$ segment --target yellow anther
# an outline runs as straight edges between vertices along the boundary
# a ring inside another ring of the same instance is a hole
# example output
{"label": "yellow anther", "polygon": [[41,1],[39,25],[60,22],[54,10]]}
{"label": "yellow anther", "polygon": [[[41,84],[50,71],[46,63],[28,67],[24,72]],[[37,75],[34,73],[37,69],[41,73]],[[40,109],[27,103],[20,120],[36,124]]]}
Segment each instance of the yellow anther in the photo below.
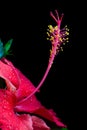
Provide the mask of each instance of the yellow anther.
{"label": "yellow anther", "polygon": [[47,32],[47,35],[50,36],[49,32]]}
{"label": "yellow anther", "polygon": [[53,29],[52,25],[47,26],[50,28],[48,29]]}
{"label": "yellow anther", "polygon": [[69,32],[66,31],[65,34],[68,35],[69,35]]}
{"label": "yellow anther", "polygon": [[51,33],[55,31],[52,29],[48,31]]}
{"label": "yellow anther", "polygon": [[66,40],[70,39],[68,38],[67,36]]}
{"label": "yellow anther", "polygon": [[63,47],[59,48],[62,50],[60,51],[63,51]]}
{"label": "yellow anther", "polygon": [[50,39],[52,42],[54,39],[54,37],[52,35]]}
{"label": "yellow anther", "polygon": [[62,44],[65,45],[65,42]]}
{"label": "yellow anther", "polygon": [[63,40],[60,36],[59,40],[62,42]]}
{"label": "yellow anther", "polygon": [[46,39],[49,40],[49,38]]}
{"label": "yellow anther", "polygon": [[57,30],[58,28],[58,26],[55,26],[54,29]]}
{"label": "yellow anther", "polygon": [[50,48],[50,54],[51,56],[53,52]]}
{"label": "yellow anther", "polygon": [[67,29],[66,27],[66,31],[69,31],[68,27]]}

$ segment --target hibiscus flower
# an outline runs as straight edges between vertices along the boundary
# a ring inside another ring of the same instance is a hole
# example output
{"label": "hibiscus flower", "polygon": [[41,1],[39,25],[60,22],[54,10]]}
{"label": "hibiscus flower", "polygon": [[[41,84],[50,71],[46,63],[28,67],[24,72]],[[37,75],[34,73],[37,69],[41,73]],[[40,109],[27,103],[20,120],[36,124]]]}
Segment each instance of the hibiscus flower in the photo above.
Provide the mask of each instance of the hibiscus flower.
{"label": "hibiscus flower", "polygon": [[0,91],[0,130],[50,130],[50,127],[45,123],[45,119],[55,123],[58,127],[65,128],[66,126],[66,125],[62,123],[58,117],[57,117],[55,112],[51,109],[49,110],[42,105],[37,99],[35,95],[35,93],[39,90],[47,75],[51,67],[56,54],[57,52],[58,54],[61,44],[66,40],[66,35],[68,35],[68,30],[66,27],[61,30],[60,29],[60,25],[62,20],[63,14],[60,19],[56,10],[57,19],[52,12],[50,13],[54,20],[56,21],[57,25],[56,27],[51,27],[53,26],[49,25],[48,34],[50,40],[52,44],[52,48],[50,52],[50,56],[47,69],[41,81],[37,87],[34,86],[28,78],[24,76],[20,70],[15,67],[14,66],[11,61],[7,60],[5,57],[8,53],[10,47],[12,43],[12,39],[7,42],[4,47],[2,41],[0,41],[0,81],[5,81],[4,88],[1,88]]}

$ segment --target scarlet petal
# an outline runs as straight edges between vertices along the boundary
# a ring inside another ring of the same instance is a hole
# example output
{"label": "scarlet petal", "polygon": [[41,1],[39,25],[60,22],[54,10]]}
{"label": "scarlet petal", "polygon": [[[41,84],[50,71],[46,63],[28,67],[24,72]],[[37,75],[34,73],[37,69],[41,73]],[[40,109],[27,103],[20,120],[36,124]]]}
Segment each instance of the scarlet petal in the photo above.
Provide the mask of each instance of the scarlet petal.
{"label": "scarlet petal", "polygon": [[20,81],[18,89],[16,93],[17,99],[19,100],[25,97],[26,97],[34,91],[35,89],[34,85],[32,84],[28,78],[26,78],[16,67],[16,71],[20,79]]}
{"label": "scarlet petal", "polygon": [[14,66],[10,61],[4,58],[3,60],[0,60],[0,76],[3,78],[7,81],[6,84],[7,82],[7,87],[12,85],[8,85],[8,83],[10,83],[14,85],[17,89],[16,94],[18,100],[19,100],[27,96],[32,93],[35,89],[34,85],[32,84],[28,78],[27,78],[15,67]]}
{"label": "scarlet petal", "polygon": [[49,110],[47,109],[43,106],[41,104],[36,98],[35,96],[31,96],[33,97],[23,102],[18,102],[20,103],[16,104],[15,109],[15,111],[22,112],[27,112],[31,113],[36,114],[49,120],[50,121],[54,122],[55,123],[59,126],[62,127],[66,127],[66,125],[65,125],[61,122],[59,118],[57,118],[56,114],[53,110]]}
{"label": "scarlet petal", "polygon": [[34,112],[34,113],[39,115],[55,123],[56,123],[57,126],[62,127],[66,127],[66,125],[64,125],[56,115],[56,114],[52,109],[48,110],[44,107],[42,105],[39,109]]}
{"label": "scarlet petal", "polygon": [[0,77],[4,78],[8,80],[16,87],[18,87],[18,85],[19,83],[17,74],[15,70],[12,66],[10,62],[9,61],[7,62],[6,63],[7,59],[5,62],[5,58],[4,60],[0,60]]}
{"label": "scarlet petal", "polygon": [[36,110],[40,108],[41,104],[36,98],[34,95],[30,98],[30,99],[25,101],[21,103],[22,102],[18,102],[15,106],[15,111],[18,112],[27,112],[32,113]]}
{"label": "scarlet petal", "polygon": [[24,115],[20,115],[20,117],[19,117],[21,121],[21,122],[25,127],[25,129],[23,129],[21,126],[20,130],[23,130],[21,129],[25,130],[33,130],[33,124],[32,126],[33,121],[32,123],[32,117],[28,114],[22,114]]}
{"label": "scarlet petal", "polygon": [[34,130],[50,130],[50,129],[43,120],[38,117],[34,116],[32,116],[33,126]]}
{"label": "scarlet petal", "polygon": [[20,115],[14,112],[14,106],[16,99],[17,98],[13,95],[15,94],[13,94],[7,90],[1,90],[0,88],[0,129],[5,130],[33,130],[32,123],[32,119],[30,115],[28,114],[22,114]]}

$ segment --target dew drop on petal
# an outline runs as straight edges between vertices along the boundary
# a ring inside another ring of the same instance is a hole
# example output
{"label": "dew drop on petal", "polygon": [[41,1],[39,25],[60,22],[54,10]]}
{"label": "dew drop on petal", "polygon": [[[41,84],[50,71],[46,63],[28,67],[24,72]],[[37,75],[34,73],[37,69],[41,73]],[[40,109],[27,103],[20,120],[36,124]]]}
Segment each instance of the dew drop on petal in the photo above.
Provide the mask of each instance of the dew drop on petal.
{"label": "dew drop on petal", "polygon": [[12,125],[10,124],[11,125],[7,125],[7,128],[10,130],[12,130]]}
{"label": "dew drop on petal", "polygon": [[2,107],[5,109],[7,109],[7,106],[5,105]]}
{"label": "dew drop on petal", "polygon": [[9,113],[10,117],[12,114],[10,111]]}

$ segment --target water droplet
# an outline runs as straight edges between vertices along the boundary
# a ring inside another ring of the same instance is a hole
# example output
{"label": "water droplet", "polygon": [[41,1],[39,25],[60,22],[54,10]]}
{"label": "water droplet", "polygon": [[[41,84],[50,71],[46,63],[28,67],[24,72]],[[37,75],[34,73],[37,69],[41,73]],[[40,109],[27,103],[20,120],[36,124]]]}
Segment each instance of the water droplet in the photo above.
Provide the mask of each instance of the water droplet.
{"label": "water droplet", "polygon": [[3,104],[8,104],[7,100],[3,100]]}
{"label": "water droplet", "polygon": [[10,79],[13,77],[9,76],[9,80]]}
{"label": "water droplet", "polygon": [[9,113],[10,117],[12,114],[10,111]]}
{"label": "water droplet", "polygon": [[11,125],[7,125],[7,128],[10,130],[12,130],[12,125],[10,124]]}
{"label": "water droplet", "polygon": [[7,106],[5,105],[2,107],[5,109],[7,109]]}

